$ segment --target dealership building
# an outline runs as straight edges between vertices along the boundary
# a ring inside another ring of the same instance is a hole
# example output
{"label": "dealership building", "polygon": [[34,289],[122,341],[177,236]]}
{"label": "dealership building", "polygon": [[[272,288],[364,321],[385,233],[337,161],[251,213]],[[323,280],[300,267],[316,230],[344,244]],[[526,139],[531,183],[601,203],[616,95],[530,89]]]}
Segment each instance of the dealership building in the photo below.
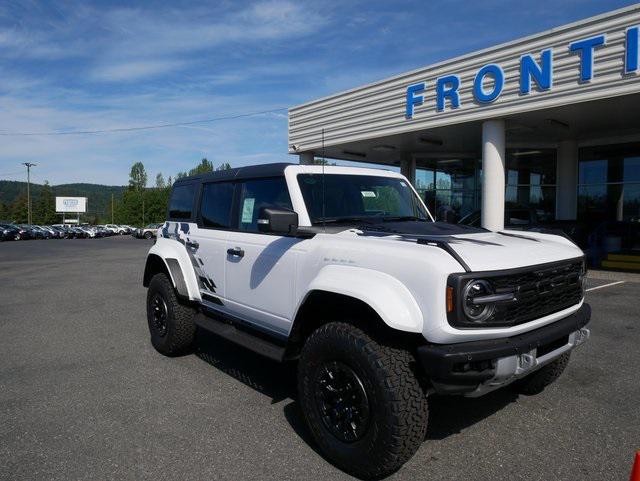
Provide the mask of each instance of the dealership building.
{"label": "dealership building", "polygon": [[[606,221],[632,224],[640,221],[640,4],[624,8],[412,71],[290,108],[289,113],[289,153],[299,155],[300,163],[310,163],[323,154],[328,158],[397,167],[409,178],[435,214],[459,219],[476,214],[480,225],[493,230],[504,229],[504,223],[518,223],[524,212],[540,221],[573,221],[594,226]],[[640,247],[626,244],[625,233],[610,238],[611,250]]]}

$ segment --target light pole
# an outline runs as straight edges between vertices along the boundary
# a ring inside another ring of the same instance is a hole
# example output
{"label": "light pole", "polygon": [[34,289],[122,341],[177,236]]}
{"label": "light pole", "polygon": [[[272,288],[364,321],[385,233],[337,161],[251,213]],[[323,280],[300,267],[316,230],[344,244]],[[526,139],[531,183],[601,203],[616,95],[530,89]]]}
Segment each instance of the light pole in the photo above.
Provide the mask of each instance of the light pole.
{"label": "light pole", "polygon": [[27,186],[28,208],[28,224],[32,223],[31,201],[30,194],[30,168],[35,166],[38,164],[27,162],[21,164],[27,167]]}

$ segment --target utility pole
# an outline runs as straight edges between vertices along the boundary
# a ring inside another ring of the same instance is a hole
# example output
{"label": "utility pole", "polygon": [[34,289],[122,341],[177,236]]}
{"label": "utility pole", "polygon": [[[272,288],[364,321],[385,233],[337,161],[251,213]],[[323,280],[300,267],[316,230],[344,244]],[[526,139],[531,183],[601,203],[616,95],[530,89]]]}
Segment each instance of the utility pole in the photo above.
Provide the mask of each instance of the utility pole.
{"label": "utility pole", "polygon": [[111,218],[111,224],[115,223],[114,222],[114,195],[112,191],[111,198],[111,205],[112,209]]}
{"label": "utility pole", "polygon": [[27,177],[28,183],[27,187],[28,207],[28,224],[32,223],[31,198],[30,197],[30,168],[35,166],[38,164],[27,162],[21,164],[27,167]]}

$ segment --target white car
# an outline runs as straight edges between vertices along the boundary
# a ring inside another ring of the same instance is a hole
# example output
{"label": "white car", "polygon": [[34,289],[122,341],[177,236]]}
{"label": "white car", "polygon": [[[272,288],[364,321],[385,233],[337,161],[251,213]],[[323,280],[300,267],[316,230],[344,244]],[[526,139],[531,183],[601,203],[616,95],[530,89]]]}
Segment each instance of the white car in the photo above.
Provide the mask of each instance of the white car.
{"label": "white car", "polygon": [[95,229],[94,229],[89,226],[81,225],[77,227],[86,233],[88,238],[94,238],[96,237],[96,233]]}
{"label": "white car", "polygon": [[104,227],[114,233],[114,234],[123,235],[126,233],[126,229],[121,226],[114,224],[106,224]]}
{"label": "white car", "polygon": [[166,356],[185,352],[193,342],[197,325],[277,361],[297,361],[299,400],[311,433],[324,454],[337,465],[358,477],[382,477],[395,471],[414,454],[424,440],[427,427],[427,396],[434,393],[475,397],[512,383],[520,392],[537,393],[560,376],[573,349],[589,338],[590,307],[584,301],[586,268],[582,251],[566,237],[533,232],[499,231],[435,222],[409,181],[400,174],[373,169],[273,164],[203,174],[178,180],[173,186],[167,221],[158,231],[158,238],[147,257],[143,283],[147,288],[147,320],[153,346]]}

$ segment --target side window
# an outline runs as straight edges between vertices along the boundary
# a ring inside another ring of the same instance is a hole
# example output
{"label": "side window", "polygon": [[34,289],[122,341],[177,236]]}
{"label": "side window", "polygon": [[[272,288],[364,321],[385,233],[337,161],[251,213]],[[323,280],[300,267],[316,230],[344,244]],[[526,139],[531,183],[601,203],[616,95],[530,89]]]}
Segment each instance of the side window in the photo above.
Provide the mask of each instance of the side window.
{"label": "side window", "polygon": [[192,212],[195,189],[195,184],[185,184],[183,185],[176,185],[173,189],[169,205],[169,218],[175,220],[188,220],[192,218]]}
{"label": "side window", "polygon": [[240,191],[240,199],[238,217],[238,229],[243,231],[254,232],[258,232],[257,221],[260,209],[267,207],[286,209],[292,210],[292,205],[287,186],[286,181],[284,177],[277,177],[244,181],[239,183]]}
{"label": "side window", "polygon": [[231,225],[231,211],[234,187],[231,182],[219,182],[217,183],[208,183],[203,185],[200,211],[203,226],[213,228],[229,228]]}

